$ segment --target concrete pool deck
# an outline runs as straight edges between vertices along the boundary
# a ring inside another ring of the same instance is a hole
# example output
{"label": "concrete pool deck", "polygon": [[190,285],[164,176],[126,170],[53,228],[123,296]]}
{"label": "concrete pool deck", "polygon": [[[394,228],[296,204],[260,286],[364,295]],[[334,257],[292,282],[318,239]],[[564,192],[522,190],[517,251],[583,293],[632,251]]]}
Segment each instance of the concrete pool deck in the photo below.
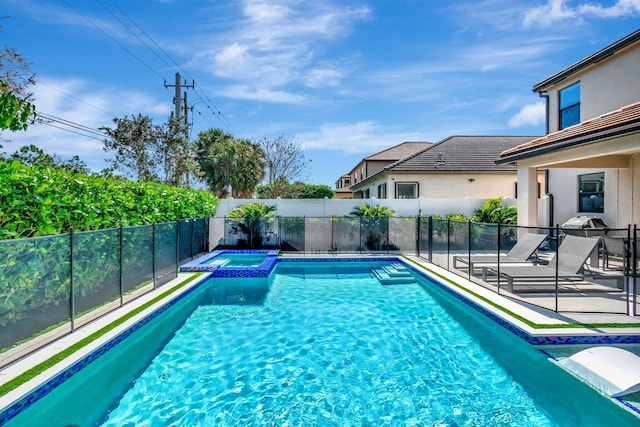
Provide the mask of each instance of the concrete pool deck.
{"label": "concrete pool deck", "polygon": [[[499,323],[511,325],[532,337],[541,339],[546,342],[553,342],[556,337],[565,337],[570,344],[574,338],[620,337],[623,341],[626,337],[635,342],[640,342],[640,317],[615,314],[556,313],[499,295],[486,288],[415,256],[387,254],[373,256],[377,258],[404,258],[405,262],[423,271],[425,275],[432,277],[455,293],[462,295]],[[24,378],[24,374],[76,346],[84,341],[91,341],[68,356],[35,374],[29,379],[0,396],[0,411],[56,375],[70,367],[149,315],[163,306],[169,301],[188,291],[207,278],[207,273],[198,276],[186,285],[180,286],[184,281],[193,277],[195,273],[180,273],[176,279],[162,286],[78,329],[74,332],[0,370],[0,388],[19,378]],[[307,254],[303,255],[285,255],[280,258],[361,258],[366,259],[372,257],[346,254],[340,256]],[[110,326],[132,313],[136,313],[114,328]],[[606,327],[591,326],[579,327],[580,323],[592,325],[607,324]],[[105,329],[110,329],[94,340],[89,339]],[[156,301],[173,288],[177,290]]]}

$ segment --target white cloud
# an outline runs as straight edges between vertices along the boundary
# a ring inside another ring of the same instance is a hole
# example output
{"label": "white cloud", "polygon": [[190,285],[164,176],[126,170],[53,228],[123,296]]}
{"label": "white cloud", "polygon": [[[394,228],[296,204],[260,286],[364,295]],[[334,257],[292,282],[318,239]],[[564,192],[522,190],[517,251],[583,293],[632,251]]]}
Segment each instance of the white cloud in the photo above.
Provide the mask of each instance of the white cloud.
{"label": "white cloud", "polygon": [[511,127],[517,127],[529,125],[538,125],[545,122],[545,117],[546,112],[545,103],[538,102],[538,103],[526,105],[516,114],[509,119],[508,124]]}
{"label": "white cloud", "polygon": [[323,125],[318,131],[295,134],[295,138],[303,143],[304,148],[310,150],[336,150],[351,154],[360,153],[371,154],[406,141],[423,141],[425,136],[416,132],[403,132],[383,126],[373,121],[361,121],[356,123],[336,124]]}
{"label": "white cloud", "polygon": [[640,13],[640,0],[618,0],[616,3],[609,7],[605,7],[598,4],[590,4],[590,3],[580,6],[578,9],[581,14],[594,16],[604,18],[613,18],[623,16],[629,16]]}
{"label": "white cloud", "polygon": [[247,85],[232,85],[218,91],[218,94],[230,98],[234,99],[255,101],[276,103],[299,104],[308,101],[307,95],[293,93],[282,90],[263,88],[257,88]]}
{"label": "white cloud", "polygon": [[547,4],[530,9],[525,13],[523,22],[526,27],[537,25],[544,27],[548,26],[555,22],[569,19],[578,20],[588,17],[605,18],[612,18],[624,16],[631,16],[640,14],[640,0],[617,0],[612,6],[606,6],[596,3],[588,3],[572,7],[567,4],[569,0],[548,0]]}
{"label": "white cloud", "polygon": [[[238,86],[250,87],[250,91],[241,91],[242,99],[256,99],[255,94],[280,94],[290,92],[295,85],[314,88],[339,85],[345,72],[340,65],[341,60],[333,61],[330,66],[317,63],[326,49],[329,41],[338,40],[351,32],[355,23],[368,18],[371,11],[366,7],[351,8],[321,1],[310,3],[287,0],[277,0],[268,2],[264,0],[245,0],[241,18],[233,22],[233,29],[214,40],[203,37],[199,42],[207,45],[200,48],[193,61],[208,68],[217,76],[231,80]],[[297,95],[288,97],[294,102],[299,102],[301,98]],[[286,102],[287,97],[276,96],[277,102]],[[268,102],[269,96],[258,99]],[[235,92],[232,88],[225,93]],[[248,98],[248,92],[255,95]]]}

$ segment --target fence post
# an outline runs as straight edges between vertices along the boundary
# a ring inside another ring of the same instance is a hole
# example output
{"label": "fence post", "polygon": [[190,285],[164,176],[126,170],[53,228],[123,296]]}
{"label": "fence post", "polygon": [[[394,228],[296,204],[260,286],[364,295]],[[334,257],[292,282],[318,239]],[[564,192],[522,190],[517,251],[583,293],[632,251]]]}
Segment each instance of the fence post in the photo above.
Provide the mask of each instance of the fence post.
{"label": "fence post", "polygon": [[193,217],[191,220],[191,249],[190,247],[191,260],[195,259],[194,258],[194,253],[195,233],[195,220]]}
{"label": "fence post", "polygon": [[451,220],[449,219],[447,219],[447,270],[450,270],[449,260],[450,256],[450,232],[451,234],[450,226]]}
{"label": "fence post", "polygon": [[180,261],[180,220],[179,218],[176,222],[176,269],[177,273],[179,271]]}
{"label": "fence post", "polygon": [[500,279],[500,259],[501,237],[501,225],[502,224],[498,223],[497,230],[498,230],[497,241],[497,292],[499,296],[500,294],[500,284],[501,286]]}
{"label": "fence post", "polygon": [[471,262],[471,221],[469,218],[468,223],[468,231],[467,235],[468,239],[468,258],[469,262],[468,279],[471,280],[471,273],[472,275],[471,267],[472,263]]}
{"label": "fence post", "polygon": [[433,262],[433,217],[429,215],[428,220],[428,256],[429,262]]}
{"label": "fence post", "polygon": [[152,224],[152,268],[153,284],[153,288],[156,289],[156,243],[155,239],[156,223]]}
{"label": "fence post", "polygon": [[[559,267],[559,249],[560,245],[557,241],[556,247],[555,266],[555,311],[557,314],[558,310],[559,285],[558,271]],[[555,235],[559,238],[559,224],[556,224],[555,231]]]}
{"label": "fence post", "polygon": [[74,277],[74,244],[73,246],[74,238],[74,231],[72,225],[69,232],[70,242],[70,298],[70,313],[71,333],[75,330],[75,300]]}
{"label": "fence post", "polygon": [[416,256],[420,258],[420,242],[421,232],[420,234],[421,226],[421,218],[420,213],[417,217],[416,228]]}
{"label": "fence post", "polygon": [[632,255],[632,259],[633,263],[632,267],[633,279],[633,300],[632,298],[633,306],[632,315],[636,316],[637,291],[637,276],[638,248],[637,224],[634,224],[633,229],[633,239],[629,247],[633,249]]}
{"label": "fence post", "polygon": [[122,221],[120,225],[119,246],[119,274],[120,296],[120,306],[123,306],[124,302],[124,285],[123,262],[123,226]]}

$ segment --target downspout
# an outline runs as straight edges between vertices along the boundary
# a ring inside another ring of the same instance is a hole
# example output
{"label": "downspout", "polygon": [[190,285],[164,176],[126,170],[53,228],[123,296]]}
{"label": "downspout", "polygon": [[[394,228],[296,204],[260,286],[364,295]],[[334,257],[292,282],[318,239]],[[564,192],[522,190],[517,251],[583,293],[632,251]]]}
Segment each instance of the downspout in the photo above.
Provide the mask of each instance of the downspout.
{"label": "downspout", "polygon": [[548,223],[548,227],[553,227],[554,221],[554,198],[553,194],[549,192],[549,169],[545,169],[545,193],[548,199],[548,215],[549,219]]}
{"label": "downspout", "polygon": [[549,134],[549,120],[550,116],[549,105],[549,96],[547,92],[539,92],[539,97],[544,98],[545,100],[545,135]]}
{"label": "downspout", "polygon": [[[554,198],[553,194],[549,192],[549,169],[545,169],[545,193],[548,199],[548,215],[549,219],[548,223],[548,227],[554,227]],[[547,92],[539,92],[539,97],[540,97],[545,99],[545,135],[549,135],[549,120],[550,116],[549,105],[549,96]]]}
{"label": "downspout", "polygon": [[[633,218],[634,208],[634,201],[635,185],[638,185],[635,181],[635,172],[636,158],[640,153],[636,153],[631,156],[630,160],[630,164],[629,166],[631,170],[630,197],[630,210],[629,223],[633,223],[634,217]],[[635,224],[638,223],[636,218]]]}

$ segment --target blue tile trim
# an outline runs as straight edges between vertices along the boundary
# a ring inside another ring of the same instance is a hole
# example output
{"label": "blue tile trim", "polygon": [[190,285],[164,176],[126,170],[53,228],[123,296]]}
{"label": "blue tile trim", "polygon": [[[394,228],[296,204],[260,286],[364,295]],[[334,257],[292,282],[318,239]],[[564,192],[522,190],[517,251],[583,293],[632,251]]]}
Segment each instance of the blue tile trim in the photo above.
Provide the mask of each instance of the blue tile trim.
{"label": "blue tile trim", "polygon": [[542,345],[588,344],[589,345],[614,344],[636,344],[640,343],[640,335],[592,335],[580,336],[574,335],[540,336],[532,335],[512,324],[486,309],[477,303],[469,299],[464,295],[435,280],[422,270],[414,268],[417,273],[424,277],[437,286],[464,303],[476,310],[530,344],[535,346]]}
{"label": "blue tile trim", "polygon": [[[273,269],[276,263],[279,250],[226,250],[217,250],[189,262],[180,267],[180,272],[210,272],[212,277],[243,278],[268,277]],[[229,267],[212,264],[207,263],[221,254],[265,254],[265,259],[256,267],[247,267],[243,266],[235,267]]]}
{"label": "blue tile trim", "polygon": [[5,424],[23,411],[27,409],[38,400],[45,396],[58,386],[63,383],[105,353],[165,311],[201,286],[207,280],[202,281],[166,303],[131,326],[70,366],[36,388],[11,405],[0,411],[0,426]]}
{"label": "blue tile trim", "polygon": [[[285,258],[277,258],[278,251],[263,251],[268,253],[267,259],[262,264],[269,260],[271,273],[276,263],[317,262],[360,262],[395,261],[402,262],[428,281],[510,331],[532,345],[569,344],[613,344],[640,343],[640,336],[615,335],[611,336],[533,336],[513,325],[461,294],[428,275],[426,271],[419,269],[396,256],[368,257],[361,257]],[[63,371],[30,392],[19,400],[0,412],[0,425],[4,425],[20,413],[102,355],[163,312],[199,287],[205,280],[174,298],[130,327]],[[265,276],[241,276],[250,270],[240,266],[236,271],[236,275],[219,277],[267,277]],[[640,410],[622,399],[616,398],[619,403],[640,414]],[[207,258],[213,257],[215,252],[223,251],[213,251]],[[198,262],[203,263],[202,258],[198,258]],[[226,252],[244,252],[226,250]]]}

